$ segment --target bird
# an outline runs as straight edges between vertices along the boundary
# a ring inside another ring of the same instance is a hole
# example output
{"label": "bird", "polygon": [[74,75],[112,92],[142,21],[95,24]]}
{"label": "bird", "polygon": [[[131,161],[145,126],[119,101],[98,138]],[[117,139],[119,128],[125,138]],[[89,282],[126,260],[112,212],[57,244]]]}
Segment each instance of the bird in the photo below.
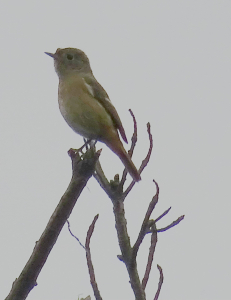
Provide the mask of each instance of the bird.
{"label": "bird", "polygon": [[120,137],[127,143],[127,139],[123,125],[117,112],[104,88],[98,83],[93,74],[88,57],[82,50],[74,48],[58,48],[55,53],[44,52],[54,59],[54,64],[55,70],[59,78],[58,97],[58,101],[61,114],[69,126],[77,133],[89,140],[94,140],[102,142],[108,146],[120,159],[135,182],[141,180],[141,176],[124,147]]}

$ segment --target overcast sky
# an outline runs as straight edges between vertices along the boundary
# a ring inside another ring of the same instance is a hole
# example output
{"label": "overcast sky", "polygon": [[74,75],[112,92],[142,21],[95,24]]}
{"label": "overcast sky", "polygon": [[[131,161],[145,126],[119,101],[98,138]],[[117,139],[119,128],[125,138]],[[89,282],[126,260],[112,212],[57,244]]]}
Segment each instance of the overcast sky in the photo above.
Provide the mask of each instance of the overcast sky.
{"label": "overcast sky", "polygon": [[[231,78],[231,1],[200,1],[171,0],[165,1],[77,1],[27,1],[2,1],[0,5],[1,68],[0,111],[1,144],[0,151],[0,298],[4,299],[9,293],[12,283],[22,270],[71,178],[71,162],[67,152],[70,147],[79,148],[82,144],[82,138],[73,132],[64,121],[59,111],[57,101],[58,78],[54,71],[52,59],[45,55],[44,51],[55,52],[57,48],[72,47],[82,49],[89,57],[94,74],[106,90],[119,113],[128,136],[131,137],[133,125],[128,109],[132,109],[138,121],[138,143],[134,156],[134,163],[139,166],[147,152],[148,142],[145,123],[150,122],[154,141],[153,155],[148,166],[142,174],[142,180],[128,197],[125,205],[128,228],[132,243],[134,243],[145,212],[155,191],[154,178],[160,186],[160,199],[152,218],[156,217],[171,206],[172,210],[158,223],[159,228],[165,226],[185,213],[185,219],[176,227],[159,235],[152,274],[147,289],[147,299],[153,299],[157,287],[159,275],[156,264],[163,268],[164,282],[159,300],[231,300],[230,284],[231,272],[230,214],[231,208],[230,182],[231,152],[230,132],[231,128],[230,82]],[[134,300],[124,264],[115,257],[120,253],[117,243],[112,205],[96,181],[92,178],[77,203],[70,219],[72,230],[84,242],[88,227],[98,212],[99,216],[91,243],[92,254],[97,280],[103,299],[112,300]],[[84,251],[70,235],[65,226],[38,279],[38,284],[29,295],[28,300],[76,300],[80,297],[93,296],[88,276]],[[124,168],[118,158],[100,143],[97,148],[103,148],[100,160],[109,179]],[[150,236],[146,237],[138,259],[138,263],[141,279],[145,268]]]}

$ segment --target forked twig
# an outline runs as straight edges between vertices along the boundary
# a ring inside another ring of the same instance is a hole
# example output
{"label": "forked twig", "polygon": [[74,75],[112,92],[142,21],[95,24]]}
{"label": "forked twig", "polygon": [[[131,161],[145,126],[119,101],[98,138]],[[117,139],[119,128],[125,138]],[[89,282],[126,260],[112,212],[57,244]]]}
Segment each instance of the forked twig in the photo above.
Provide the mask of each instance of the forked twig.
{"label": "forked twig", "polygon": [[[143,170],[147,165],[150,159],[153,147],[153,140],[151,132],[151,128],[150,123],[147,123],[147,130],[149,138],[149,143],[150,143],[148,152],[139,169],[139,173],[141,174]],[[132,189],[136,182],[134,181],[132,181],[130,185],[128,187],[123,194],[123,198],[125,199],[128,194]]]}
{"label": "forked twig", "polygon": [[[137,122],[135,117],[131,109],[129,109],[129,111],[133,119],[134,128],[133,133],[131,140],[131,146],[128,152],[129,156],[132,157],[137,141]],[[127,173],[126,167],[123,172],[120,184],[120,189],[122,190],[126,179]]]}
{"label": "forked twig", "polygon": [[145,236],[149,230],[149,225],[150,219],[149,221],[152,212],[154,209],[158,201],[159,193],[159,187],[156,181],[154,179],[153,181],[156,186],[156,193],[153,197],[150,203],[146,213],[137,239],[133,247],[132,256],[132,261],[134,261],[136,259],[137,253],[142,242]]}
{"label": "forked twig", "polygon": [[184,218],[184,215],[180,216],[177,220],[174,221],[169,225],[163,228],[159,229],[157,229],[157,232],[163,232],[175,226],[181,222]]}
{"label": "forked twig", "polygon": [[152,266],[154,254],[157,242],[157,234],[155,222],[152,227],[151,244],[149,250],[149,252],[147,264],[144,276],[142,282],[142,288],[145,289],[148,281]]}

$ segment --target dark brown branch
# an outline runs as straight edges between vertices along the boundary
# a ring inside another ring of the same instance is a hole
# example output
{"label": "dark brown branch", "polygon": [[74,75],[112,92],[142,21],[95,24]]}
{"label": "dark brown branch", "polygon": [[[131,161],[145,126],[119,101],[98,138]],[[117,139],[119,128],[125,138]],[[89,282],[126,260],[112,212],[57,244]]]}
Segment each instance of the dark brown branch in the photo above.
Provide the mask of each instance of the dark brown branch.
{"label": "dark brown branch", "polygon": [[[141,174],[144,169],[147,165],[150,159],[152,153],[153,145],[153,139],[152,137],[150,123],[147,123],[147,130],[149,138],[149,148],[148,152],[139,169],[139,173]],[[132,181],[130,185],[128,187],[123,194],[124,200],[128,194],[132,189],[136,182],[134,181]]]}
{"label": "dark brown branch", "polygon": [[154,300],[158,300],[160,292],[163,282],[164,279],[163,274],[162,268],[158,265],[157,266],[157,267],[160,273],[160,277],[158,285],[158,288],[156,294],[154,298]]}
{"label": "dark brown branch", "polygon": [[174,221],[169,225],[163,228],[159,229],[157,229],[157,232],[163,232],[175,226],[181,222],[184,218],[184,215],[180,216],[177,220]]}
{"label": "dark brown branch", "polygon": [[153,211],[158,201],[159,193],[159,187],[155,180],[153,180],[156,186],[156,193],[153,197],[151,202],[150,203],[144,219],[137,239],[133,247],[132,256],[132,261],[135,261],[137,254],[139,248],[144,238],[150,227],[150,221],[149,221],[151,214]]}
{"label": "dark brown branch", "polygon": [[149,250],[149,252],[147,264],[144,276],[142,282],[142,288],[145,290],[149,277],[151,271],[154,255],[155,250],[157,242],[157,232],[155,222],[152,227],[151,244]]}
{"label": "dark brown branch", "polygon": [[85,244],[86,252],[86,256],[87,262],[90,278],[90,280],[96,300],[102,300],[95,277],[95,275],[92,261],[91,257],[90,246],[90,240],[94,230],[95,224],[99,216],[100,215],[96,215],[93,220],[93,221],[88,230]]}
{"label": "dark brown branch", "polygon": [[75,204],[83,189],[86,185],[94,170],[96,161],[98,160],[99,154],[92,151],[91,149],[86,152],[82,159],[73,149],[69,150],[69,154],[72,160],[72,166],[73,172],[71,181],[67,189],[51,217],[42,235],[36,244],[32,254],[20,275],[15,281],[9,294],[5,300],[24,300],[32,289],[37,285],[36,280],[52,249],[66,221],[70,215]]}

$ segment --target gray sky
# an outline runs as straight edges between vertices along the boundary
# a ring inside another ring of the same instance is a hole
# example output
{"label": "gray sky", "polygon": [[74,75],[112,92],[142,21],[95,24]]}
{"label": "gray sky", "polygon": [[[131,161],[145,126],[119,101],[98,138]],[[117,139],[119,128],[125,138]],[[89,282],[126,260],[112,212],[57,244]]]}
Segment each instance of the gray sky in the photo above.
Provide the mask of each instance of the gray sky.
{"label": "gray sky", "polygon": [[[56,48],[73,47],[82,49],[89,57],[94,74],[106,90],[120,115],[128,136],[131,136],[133,125],[128,109],[132,109],[137,118],[139,139],[133,161],[138,167],[146,153],[148,145],[146,122],[151,122],[154,144],[153,156],[139,183],[126,201],[126,213],[131,241],[135,241],[142,219],[155,190],[153,178],[159,183],[160,189],[159,203],[153,215],[154,219],[171,205],[173,210],[159,223],[160,228],[167,225],[184,213],[186,218],[179,226],[159,235],[153,270],[147,289],[147,299],[153,299],[158,283],[157,263],[163,267],[164,282],[159,300],[231,300],[230,283],[231,272],[230,213],[230,159],[231,147],[230,138],[231,120],[230,115],[231,41],[231,1],[98,1],[5,1],[0,4],[1,69],[0,110],[1,145],[0,152],[0,234],[1,238],[0,263],[0,298],[4,299],[10,290],[12,283],[22,270],[51,215],[68,184],[71,176],[71,163],[66,151],[71,147],[80,147],[83,140],[68,127],[59,112],[57,102],[57,90],[58,78],[54,71],[52,60],[43,51],[54,52]],[[117,244],[111,202],[92,177],[73,211],[70,220],[73,232],[84,242],[88,227],[96,213],[100,214],[91,244],[94,265],[98,284],[104,299],[115,300],[134,300],[124,265],[115,256],[120,253]],[[87,271],[84,251],[69,234],[66,225],[38,279],[38,285],[29,295],[28,300],[74,300],[92,293]],[[109,178],[124,169],[118,158],[100,143],[97,148],[103,147],[101,159],[105,171]],[[149,237],[147,237],[139,255],[138,267],[142,278],[149,244]]]}

